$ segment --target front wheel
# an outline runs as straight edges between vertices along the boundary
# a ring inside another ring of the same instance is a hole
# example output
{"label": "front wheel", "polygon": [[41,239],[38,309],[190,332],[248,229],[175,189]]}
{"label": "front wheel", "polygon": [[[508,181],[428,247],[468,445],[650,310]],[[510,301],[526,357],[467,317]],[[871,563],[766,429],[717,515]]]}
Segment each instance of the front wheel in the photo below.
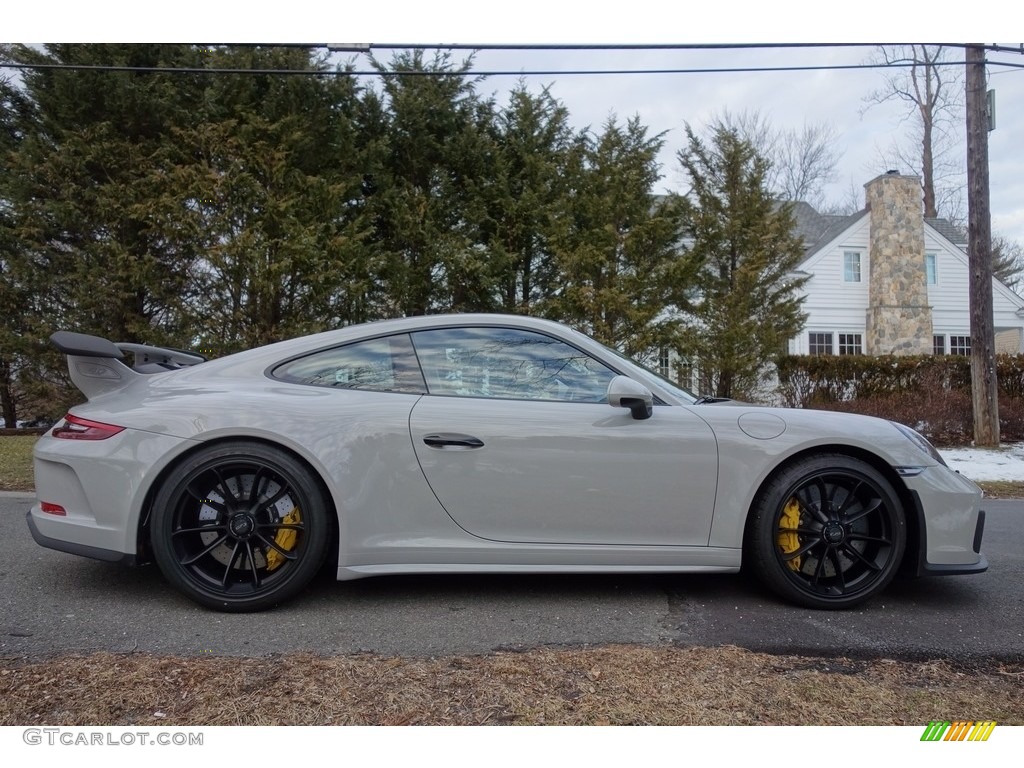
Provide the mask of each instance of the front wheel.
{"label": "front wheel", "polygon": [[324,561],[329,537],[329,513],[321,486],[311,471],[288,453],[263,444],[242,441],[217,445],[195,454],[173,470],[155,497],[150,530],[154,558],[168,581],[194,601],[222,611],[237,612],[265,610],[292,597],[305,587]]}
{"label": "front wheel", "polygon": [[780,472],[761,492],[753,507],[745,549],[755,574],[780,596],[800,605],[820,609],[848,608],[863,602],[882,591],[895,576],[905,549],[906,525],[902,506],[890,483],[874,467],[858,459],[839,454],[829,454],[803,459]]}

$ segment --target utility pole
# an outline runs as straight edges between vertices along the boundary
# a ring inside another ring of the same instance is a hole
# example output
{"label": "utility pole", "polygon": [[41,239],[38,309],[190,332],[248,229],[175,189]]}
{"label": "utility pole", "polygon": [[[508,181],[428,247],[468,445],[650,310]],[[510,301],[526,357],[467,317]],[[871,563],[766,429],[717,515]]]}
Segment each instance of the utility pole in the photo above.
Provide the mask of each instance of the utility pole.
{"label": "utility pole", "polygon": [[965,47],[968,210],[968,235],[972,389],[974,440],[975,446],[998,447],[1000,440],[1000,429],[998,412],[993,311],[990,204],[989,192],[988,127],[984,48],[981,44],[970,44]]}

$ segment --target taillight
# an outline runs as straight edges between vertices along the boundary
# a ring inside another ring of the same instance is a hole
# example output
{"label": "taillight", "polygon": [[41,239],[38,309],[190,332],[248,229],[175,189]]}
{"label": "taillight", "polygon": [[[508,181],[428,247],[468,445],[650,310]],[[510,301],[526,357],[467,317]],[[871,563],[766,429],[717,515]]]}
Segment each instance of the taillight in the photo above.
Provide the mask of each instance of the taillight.
{"label": "taillight", "polygon": [[55,438],[85,440],[103,440],[111,437],[124,430],[124,427],[83,419],[69,413],[64,418],[64,422],[53,429],[51,435]]}
{"label": "taillight", "polygon": [[41,502],[40,505],[41,511],[45,513],[61,516],[66,516],[67,514],[66,510],[61,506],[47,502]]}

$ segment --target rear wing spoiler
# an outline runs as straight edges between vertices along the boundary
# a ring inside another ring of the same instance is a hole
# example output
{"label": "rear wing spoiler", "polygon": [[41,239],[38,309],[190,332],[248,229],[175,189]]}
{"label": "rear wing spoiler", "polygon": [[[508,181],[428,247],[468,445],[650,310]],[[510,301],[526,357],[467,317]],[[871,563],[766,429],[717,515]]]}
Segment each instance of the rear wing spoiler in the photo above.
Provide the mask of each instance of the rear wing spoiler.
{"label": "rear wing spoiler", "polygon": [[[205,356],[194,352],[134,343],[115,343],[97,336],[67,331],[58,331],[50,336],[51,342],[68,357],[69,372],[74,383],[89,399],[125,387],[137,378],[146,374],[159,373],[199,364],[208,360]],[[134,363],[131,368],[125,364],[126,352],[134,355]]]}

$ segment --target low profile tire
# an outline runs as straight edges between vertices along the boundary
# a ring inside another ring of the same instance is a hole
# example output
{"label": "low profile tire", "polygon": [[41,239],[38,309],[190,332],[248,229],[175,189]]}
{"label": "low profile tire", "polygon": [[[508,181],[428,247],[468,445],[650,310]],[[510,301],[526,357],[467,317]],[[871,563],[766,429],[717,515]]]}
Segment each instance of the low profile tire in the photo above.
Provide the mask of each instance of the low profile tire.
{"label": "low profile tire", "polygon": [[903,508],[889,481],[871,465],[840,453],[808,457],[784,469],[767,484],[756,499],[747,533],[746,552],[753,574],[780,596],[798,605],[818,609],[844,609],[860,604],[885,589],[898,570],[906,545],[906,526]]}
{"label": "low profile tire", "polygon": [[155,497],[150,528],[153,556],[169,583],[198,603],[221,611],[241,612],[265,610],[293,597],[305,587],[323,563],[330,535],[328,507],[319,481],[306,466],[284,451],[259,443],[242,441],[218,444],[191,456],[171,472]]}

